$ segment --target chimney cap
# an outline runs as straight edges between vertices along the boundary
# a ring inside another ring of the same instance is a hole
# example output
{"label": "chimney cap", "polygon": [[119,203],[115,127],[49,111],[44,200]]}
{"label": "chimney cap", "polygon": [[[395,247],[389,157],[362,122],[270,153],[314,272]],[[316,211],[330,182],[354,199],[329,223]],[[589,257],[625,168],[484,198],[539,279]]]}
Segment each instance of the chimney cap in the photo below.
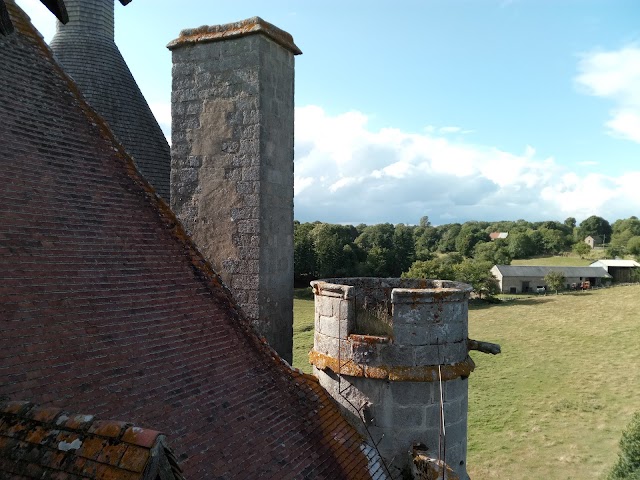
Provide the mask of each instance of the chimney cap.
{"label": "chimney cap", "polygon": [[295,44],[291,35],[257,16],[237,22],[220,25],[210,26],[202,26],[197,28],[182,30],[178,38],[170,42],[167,46],[168,50],[173,50],[182,46],[190,44],[202,43],[220,41],[260,33],[265,35],[270,38],[284,48],[290,51],[295,55],[303,53]]}

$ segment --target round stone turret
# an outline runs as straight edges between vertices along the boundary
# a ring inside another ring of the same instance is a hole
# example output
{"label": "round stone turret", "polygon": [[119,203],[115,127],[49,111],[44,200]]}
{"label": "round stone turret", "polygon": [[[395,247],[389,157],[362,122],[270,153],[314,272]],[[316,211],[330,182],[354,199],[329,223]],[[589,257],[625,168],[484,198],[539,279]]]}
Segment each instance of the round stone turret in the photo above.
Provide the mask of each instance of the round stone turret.
{"label": "round stone turret", "polygon": [[411,452],[417,449],[437,464],[445,462],[460,479],[466,480],[468,377],[475,367],[468,353],[468,300],[472,287],[458,282],[430,280],[364,278],[329,279],[312,282],[315,298],[315,325],[314,348],[310,354],[310,360],[322,386],[326,388],[343,408],[347,416],[362,433],[376,443],[394,478],[400,478],[415,468]]}

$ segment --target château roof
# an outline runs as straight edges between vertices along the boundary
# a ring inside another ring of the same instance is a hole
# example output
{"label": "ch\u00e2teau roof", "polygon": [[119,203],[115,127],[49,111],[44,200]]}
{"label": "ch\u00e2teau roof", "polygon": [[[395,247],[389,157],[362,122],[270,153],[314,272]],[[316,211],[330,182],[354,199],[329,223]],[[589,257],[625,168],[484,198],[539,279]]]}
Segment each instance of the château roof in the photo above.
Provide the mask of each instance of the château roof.
{"label": "ch\u00e2teau roof", "polygon": [[370,478],[381,473],[369,472],[371,449],[341,415],[335,403],[313,377],[291,369],[266,344],[256,337],[225,286],[194,246],[169,208],[137,171],[132,160],[101,117],[87,104],[73,80],[66,75],[26,16],[12,1],[6,2],[15,33],[0,38],[0,277],[0,395],[12,400],[29,400],[44,406],[123,420],[165,433],[187,478],[314,478],[319,479]]}
{"label": "ch\u00e2teau roof", "polygon": [[[141,173],[165,200],[169,202],[170,163],[170,147],[158,123],[119,50],[114,40],[114,0],[65,0],[69,14],[69,22],[65,25],[58,23],[56,34],[51,42],[51,48],[67,74],[71,76],[88,102],[106,121],[118,140],[133,159]],[[125,5],[130,2],[120,0]]]}

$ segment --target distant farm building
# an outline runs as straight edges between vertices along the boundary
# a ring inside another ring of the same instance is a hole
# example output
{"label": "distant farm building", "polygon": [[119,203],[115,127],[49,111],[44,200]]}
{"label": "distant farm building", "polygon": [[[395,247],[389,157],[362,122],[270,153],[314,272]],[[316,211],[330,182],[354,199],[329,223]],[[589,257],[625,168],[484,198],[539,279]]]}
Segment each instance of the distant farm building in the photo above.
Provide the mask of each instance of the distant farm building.
{"label": "distant farm building", "polygon": [[603,266],[574,267],[548,266],[528,266],[496,265],[491,269],[491,273],[497,278],[499,285],[500,293],[521,293],[534,292],[540,287],[546,287],[545,276],[551,272],[559,272],[565,277],[567,289],[573,285],[583,284],[588,281],[590,286],[601,286],[604,279],[609,279],[612,277]]}
{"label": "distant farm building", "polygon": [[603,267],[611,275],[614,281],[619,282],[629,282],[633,281],[635,270],[640,267],[640,263],[631,260],[609,259],[603,259],[592,263],[590,267]]}
{"label": "distant farm building", "polygon": [[603,246],[604,244],[604,238],[600,236],[587,236],[584,240],[584,242],[592,248],[592,249],[598,246]]}
{"label": "distant farm building", "polygon": [[491,232],[489,235],[489,236],[492,241],[494,240],[501,239],[505,239],[509,236],[508,232]]}

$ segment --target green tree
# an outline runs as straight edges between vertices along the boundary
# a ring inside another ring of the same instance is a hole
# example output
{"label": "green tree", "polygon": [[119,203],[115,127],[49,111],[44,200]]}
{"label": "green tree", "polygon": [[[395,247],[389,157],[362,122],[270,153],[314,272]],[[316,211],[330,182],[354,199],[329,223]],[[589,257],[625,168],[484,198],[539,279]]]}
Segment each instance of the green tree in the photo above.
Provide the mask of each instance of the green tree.
{"label": "green tree", "polygon": [[512,258],[507,247],[507,241],[500,239],[490,242],[480,242],[475,245],[473,259],[480,261],[486,261],[496,265],[507,265],[511,264]]}
{"label": "green tree", "polygon": [[453,267],[455,280],[471,285],[479,298],[489,297],[498,293],[498,281],[490,271],[493,265],[491,262],[481,261],[470,259],[465,259],[461,262]]}
{"label": "green tree", "polygon": [[454,274],[453,265],[438,259],[424,261],[420,260],[414,262],[408,271],[402,274],[402,278],[420,278],[429,279],[452,280],[454,279]]}
{"label": "green tree", "polygon": [[571,243],[571,238],[566,235],[563,231],[557,229],[553,229],[545,227],[541,227],[538,231],[541,233],[544,253],[555,255],[565,250]]}
{"label": "green tree", "polygon": [[310,234],[313,239],[316,262],[316,276],[320,278],[352,276],[355,273],[358,262],[358,258],[356,249],[353,244],[353,239],[355,232],[354,227],[340,225],[321,223],[315,225]]}
{"label": "green tree", "polygon": [[452,252],[456,250],[456,239],[461,229],[461,225],[456,223],[454,224],[449,224],[439,227],[440,231],[442,232],[440,236],[440,240],[438,243],[438,251],[443,253]]}
{"label": "green tree", "polygon": [[580,256],[580,258],[583,258],[590,253],[591,249],[586,243],[582,241],[579,241],[574,244],[572,248],[574,252]]}
{"label": "green tree", "polygon": [[618,460],[609,474],[608,480],[640,480],[640,412],[634,414],[628,426],[623,432],[619,445],[619,449]]}
{"label": "green tree", "polygon": [[315,225],[312,223],[306,223],[302,224],[296,220],[294,223],[294,280],[298,283],[315,278],[316,268],[315,248],[311,233]]}
{"label": "green tree", "polygon": [[515,231],[507,237],[508,245],[508,251],[512,258],[517,259],[527,258],[533,256],[536,251],[536,246],[529,234],[525,231]]}
{"label": "green tree", "polygon": [[[393,276],[395,269],[395,256],[394,235],[395,229],[393,225],[389,223],[366,226],[363,231],[355,240],[355,244],[366,254],[365,266],[364,275],[383,277]],[[397,274],[401,274],[401,269]]]}
{"label": "green tree", "polygon": [[471,257],[475,246],[480,242],[489,242],[490,240],[489,236],[477,223],[466,222],[461,228],[455,240],[455,249],[460,253],[466,257]]}
{"label": "green tree", "polygon": [[556,271],[552,271],[545,275],[544,280],[548,287],[556,292],[556,296],[558,294],[558,290],[562,289],[566,282],[566,277],[560,272]]}
{"label": "green tree", "polygon": [[575,218],[573,217],[567,217],[569,218],[565,219],[564,224],[566,227],[572,231],[576,226],[577,222]]}
{"label": "green tree", "polygon": [[630,238],[627,244],[626,250],[628,254],[633,255],[639,262],[640,260],[640,236],[635,236],[631,238]]}
{"label": "green tree", "polygon": [[594,214],[581,222],[578,228],[578,240],[584,240],[588,235],[593,237],[598,236],[610,240],[612,233],[612,228],[607,220]]}
{"label": "green tree", "polygon": [[414,233],[415,255],[417,260],[428,260],[432,259],[435,251],[436,251],[440,236],[437,228],[430,226],[425,227],[419,227],[415,228]]}
{"label": "green tree", "polygon": [[395,226],[393,234],[393,246],[394,264],[391,272],[393,277],[398,277],[412,265],[416,258],[414,235],[413,228],[403,224],[399,224]]}

